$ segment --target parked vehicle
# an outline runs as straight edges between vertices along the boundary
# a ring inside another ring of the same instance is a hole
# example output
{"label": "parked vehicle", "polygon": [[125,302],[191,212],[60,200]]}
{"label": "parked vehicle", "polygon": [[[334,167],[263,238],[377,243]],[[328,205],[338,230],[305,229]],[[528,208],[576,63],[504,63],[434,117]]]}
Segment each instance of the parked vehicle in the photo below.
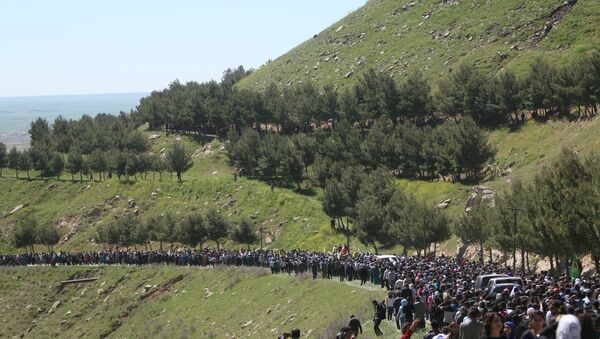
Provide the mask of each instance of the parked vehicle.
{"label": "parked vehicle", "polygon": [[496,277],[498,278],[494,278],[490,279],[486,287],[489,289],[492,286],[496,284],[510,283],[514,283],[517,284],[523,288],[524,288],[524,283],[522,278],[518,277]]}
{"label": "parked vehicle", "polygon": [[399,262],[399,258],[395,255],[376,255],[377,262],[378,261],[380,261],[386,263],[391,263],[395,265],[395,264]]}
{"label": "parked vehicle", "polygon": [[495,284],[488,289],[487,295],[490,296],[494,296],[498,293],[501,293],[506,289],[511,292],[515,286],[521,288],[518,284],[512,283],[503,283],[501,284]]}
{"label": "parked vehicle", "polygon": [[503,277],[508,277],[507,275],[503,274],[487,274],[485,275],[481,275],[477,277],[475,284],[475,288],[478,289],[487,288],[489,280],[494,278]]}

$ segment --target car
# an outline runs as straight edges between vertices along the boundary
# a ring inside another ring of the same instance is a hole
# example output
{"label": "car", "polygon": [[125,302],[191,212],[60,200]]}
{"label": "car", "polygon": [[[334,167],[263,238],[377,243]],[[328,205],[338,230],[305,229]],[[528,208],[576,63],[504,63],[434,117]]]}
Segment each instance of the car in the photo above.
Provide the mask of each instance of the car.
{"label": "car", "polygon": [[475,288],[478,289],[487,288],[489,280],[494,279],[492,278],[507,277],[509,276],[505,274],[499,274],[493,273],[495,274],[490,274],[482,275],[478,276],[475,283]]}
{"label": "car", "polygon": [[522,288],[524,288],[524,282],[522,278],[518,277],[512,277],[508,276],[510,277],[499,277],[490,279],[486,287],[489,289],[492,285],[496,284],[509,283],[513,283],[517,284]]}
{"label": "car", "polygon": [[391,263],[395,265],[395,264],[399,262],[399,258],[395,255],[377,255],[375,256],[377,261],[380,261],[384,263]]}
{"label": "car", "polygon": [[494,296],[498,293],[502,293],[506,288],[508,291],[512,291],[514,287],[518,287],[519,289],[521,288],[518,284],[514,283],[503,283],[501,284],[495,284],[488,289],[487,295],[490,296]]}

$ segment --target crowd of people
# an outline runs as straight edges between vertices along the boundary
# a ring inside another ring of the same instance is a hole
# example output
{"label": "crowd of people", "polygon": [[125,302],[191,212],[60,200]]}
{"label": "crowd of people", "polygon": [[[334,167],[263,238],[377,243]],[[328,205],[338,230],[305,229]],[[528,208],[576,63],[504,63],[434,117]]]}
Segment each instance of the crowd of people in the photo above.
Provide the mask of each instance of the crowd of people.
{"label": "crowd of people", "polygon": [[[394,322],[397,329],[402,330],[402,338],[410,338],[412,333],[427,326],[426,339],[504,338],[508,339],[525,338],[568,338],[597,339],[600,328],[599,310],[600,275],[583,274],[576,278],[551,275],[545,272],[523,276],[524,286],[491,294],[475,285],[478,276],[491,273],[514,275],[511,269],[494,263],[481,264],[451,257],[400,257],[395,260],[386,260],[368,253],[349,254],[345,247],[328,253],[302,251],[254,250],[179,250],[175,251],[119,250],[73,253],[64,252],[8,255],[0,255],[0,266],[52,265],[169,265],[213,267],[217,265],[268,267],[273,274],[309,274],[314,279],[360,280],[360,284],[376,284],[386,293],[382,300],[373,300],[375,335],[383,334],[379,326],[384,321]],[[360,322],[353,317],[350,324],[339,333],[345,338],[357,337]]]}

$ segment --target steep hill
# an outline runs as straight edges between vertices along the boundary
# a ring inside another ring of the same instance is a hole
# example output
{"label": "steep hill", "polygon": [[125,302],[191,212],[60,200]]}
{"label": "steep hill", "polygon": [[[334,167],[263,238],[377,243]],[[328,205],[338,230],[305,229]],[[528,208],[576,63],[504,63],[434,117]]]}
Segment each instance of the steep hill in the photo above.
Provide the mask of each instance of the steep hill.
{"label": "steep hill", "polygon": [[[208,338],[245,337],[264,338],[274,337],[299,327],[307,337],[331,337],[331,329],[338,329],[346,323],[350,314],[355,313],[362,321],[367,339],[372,335],[369,300],[383,298],[384,294],[378,287],[328,280],[313,281],[307,276],[270,275],[269,270],[237,268],[191,268],[158,266],[154,267],[118,267],[0,268],[0,337],[48,338],[52,337],[71,338]],[[60,286],[64,279],[98,277],[97,281]],[[387,322],[382,328],[389,335],[383,338],[397,338],[399,333]]]}
{"label": "steep hill", "polygon": [[239,86],[261,88],[272,82],[280,86],[310,80],[322,86],[328,84],[343,87],[354,82],[361,73],[372,67],[381,72],[387,72],[398,80],[407,73],[418,69],[429,79],[433,81],[464,62],[473,63],[492,73],[506,67],[520,72],[532,58],[539,55],[550,58],[555,62],[561,63],[572,59],[592,48],[600,47],[600,2],[593,0],[539,0],[469,1],[447,0],[371,0],[364,6],[275,60],[269,62],[241,81]]}

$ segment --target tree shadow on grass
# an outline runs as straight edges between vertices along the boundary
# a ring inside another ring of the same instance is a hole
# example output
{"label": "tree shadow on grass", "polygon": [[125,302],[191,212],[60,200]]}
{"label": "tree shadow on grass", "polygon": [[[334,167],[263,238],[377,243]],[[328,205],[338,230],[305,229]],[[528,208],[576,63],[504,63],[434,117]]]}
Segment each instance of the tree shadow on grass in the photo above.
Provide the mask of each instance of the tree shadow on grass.
{"label": "tree shadow on grass", "polygon": [[317,196],[318,192],[317,191],[314,187],[304,187],[306,188],[296,189],[295,192],[297,193],[306,196],[314,197]]}

